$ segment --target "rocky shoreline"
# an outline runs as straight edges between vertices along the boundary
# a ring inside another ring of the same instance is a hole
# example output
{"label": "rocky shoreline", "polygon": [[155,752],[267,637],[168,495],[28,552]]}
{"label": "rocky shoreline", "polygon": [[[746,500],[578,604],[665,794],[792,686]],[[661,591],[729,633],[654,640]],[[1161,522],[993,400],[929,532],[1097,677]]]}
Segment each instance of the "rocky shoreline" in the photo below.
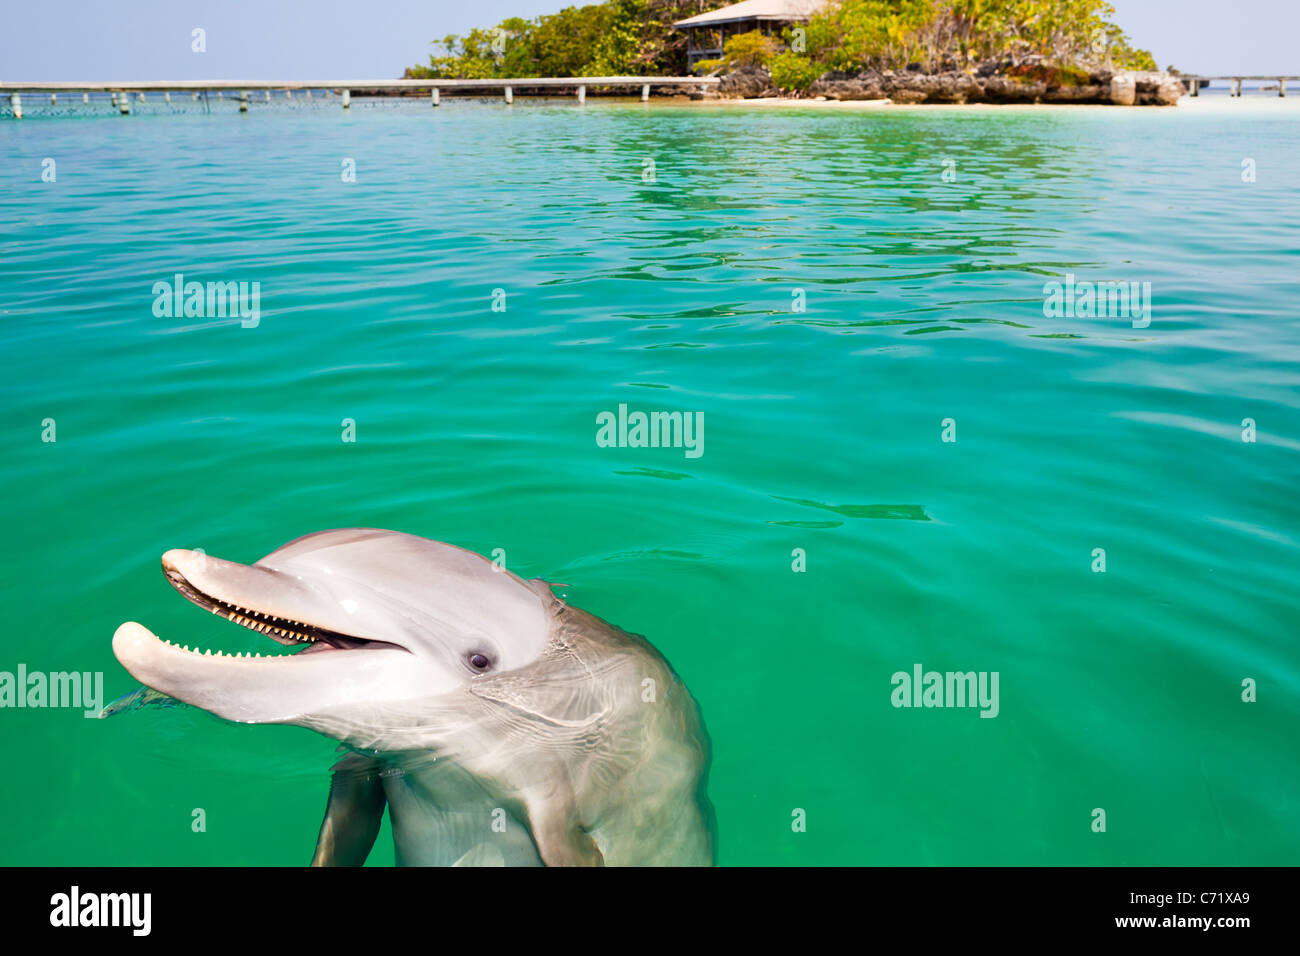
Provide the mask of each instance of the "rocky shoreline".
{"label": "rocky shoreline", "polygon": [[955,71],[930,74],[912,70],[896,71],[828,72],[816,80],[804,94],[776,89],[766,66],[735,71],[722,75],[716,91],[692,95],[701,98],[821,98],[833,100],[886,100],[900,104],[937,103],[1075,103],[1125,105],[1174,105],[1189,88],[1177,75],[1162,71],[1097,71],[1063,80],[1025,75]]}

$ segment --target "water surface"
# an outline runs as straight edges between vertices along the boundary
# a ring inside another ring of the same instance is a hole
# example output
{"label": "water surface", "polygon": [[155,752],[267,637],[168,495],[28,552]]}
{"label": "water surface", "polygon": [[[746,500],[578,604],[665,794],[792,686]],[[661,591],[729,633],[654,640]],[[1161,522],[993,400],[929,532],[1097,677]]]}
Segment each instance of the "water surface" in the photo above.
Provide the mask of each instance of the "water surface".
{"label": "water surface", "polygon": [[[1300,343],[1299,111],[1234,103],[1180,110],[781,109],[521,101],[515,103],[413,102],[174,113],[161,109],[0,122],[0,342],[4,351],[5,559],[0,670],[102,670],[108,700],[137,686],[109,650],[115,626],[135,618],[167,638],[244,651],[266,640],[215,620],[172,593],[157,565],[164,549],[186,546],[247,563],[303,532],[352,525],[394,528],[504,555],[515,572],[569,583],[568,600],[653,640],[700,700],[715,748],[711,780],[722,864],[1295,864],[1300,846],[1297,792]],[[9,864],[303,864],[311,857],[335,745],[303,729],[228,725],[195,710],[147,710],[100,722],[73,710],[0,710],[0,751],[11,777],[0,793],[0,861]],[[152,285],[179,272],[191,279],[260,282],[261,322],[155,317]],[[1043,283],[1066,276],[1151,283],[1153,320],[1044,317]],[[917,665],[936,670],[999,672],[1000,710],[893,708],[891,675]],[[597,447],[596,415],[619,408],[703,413],[705,451]],[[393,862],[386,832],[370,862]],[[43,159],[56,160],[57,182],[41,182]],[[57,421],[57,442],[41,441],[44,419]],[[1241,701],[1244,679],[1257,681],[1257,702]]]}

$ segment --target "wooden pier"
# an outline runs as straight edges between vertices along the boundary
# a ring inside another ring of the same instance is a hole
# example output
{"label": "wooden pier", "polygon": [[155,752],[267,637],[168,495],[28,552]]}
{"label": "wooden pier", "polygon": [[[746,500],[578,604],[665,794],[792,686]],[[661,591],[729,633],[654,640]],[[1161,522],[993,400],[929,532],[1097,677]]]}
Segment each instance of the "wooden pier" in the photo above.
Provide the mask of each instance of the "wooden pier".
{"label": "wooden pier", "polygon": [[[699,91],[718,86],[721,79],[715,76],[700,77],[666,76],[597,76],[589,77],[531,77],[527,78],[363,80],[304,82],[230,80],[106,82],[52,81],[48,82],[0,81],[0,98],[7,94],[14,118],[22,118],[22,94],[48,94],[53,105],[60,93],[81,94],[82,103],[89,103],[89,93],[109,94],[113,107],[123,115],[130,115],[132,98],[142,102],[149,92],[160,93],[168,104],[173,93],[189,93],[194,100],[213,92],[222,100],[226,92],[232,93],[241,114],[248,111],[250,91],[261,92],[268,103],[272,93],[282,93],[291,100],[296,92],[311,98],[313,90],[338,94],[344,110],[351,108],[352,91],[384,91],[389,92],[428,91],[431,107],[440,106],[442,91],[500,91],[505,104],[512,104],[516,90],[571,90],[578,104],[585,104],[588,88],[639,88],[641,102],[649,101],[651,87],[673,87]],[[1188,85],[1190,96],[1197,97],[1202,82],[1221,81],[1230,83],[1230,96],[1241,97],[1244,82],[1276,82],[1278,97],[1286,97],[1288,81],[1300,81],[1300,75],[1219,75],[1179,74],[1179,78]]]}
{"label": "wooden pier", "polygon": [[1188,83],[1190,95],[1194,97],[1198,96],[1201,81],[1225,81],[1230,83],[1230,96],[1239,98],[1242,94],[1242,87],[1243,81],[1262,82],[1275,81],[1278,85],[1278,97],[1286,97],[1287,81],[1300,81],[1300,76],[1265,76],[1231,75],[1219,76],[1180,74],[1178,78]]}
{"label": "wooden pier", "polygon": [[80,93],[85,103],[90,93],[108,93],[122,115],[129,115],[131,96],[143,101],[147,92],[161,92],[169,104],[172,93],[190,93],[192,97],[214,92],[222,99],[225,92],[234,92],[241,112],[247,112],[250,91],[262,91],[269,102],[271,92],[282,93],[291,98],[295,90],[309,97],[314,89],[339,93],[343,109],[350,109],[352,91],[396,91],[428,90],[432,107],[440,106],[440,91],[500,90],[506,104],[512,104],[515,90],[573,90],[578,104],[585,104],[588,87],[639,88],[641,102],[649,101],[651,87],[680,87],[701,90],[719,85],[719,77],[643,76],[586,76],[487,79],[369,80],[305,82],[203,80],[199,81],[80,82],[28,82],[0,81],[0,96],[8,95],[15,118],[22,118],[21,94],[26,93],[46,93],[56,103],[58,93]]}

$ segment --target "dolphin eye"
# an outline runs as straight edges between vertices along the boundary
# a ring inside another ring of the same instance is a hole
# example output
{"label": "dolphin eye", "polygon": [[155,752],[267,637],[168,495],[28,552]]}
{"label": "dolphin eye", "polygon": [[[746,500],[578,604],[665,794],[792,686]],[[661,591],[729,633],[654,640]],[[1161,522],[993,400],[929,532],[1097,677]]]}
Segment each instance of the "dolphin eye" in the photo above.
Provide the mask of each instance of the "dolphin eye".
{"label": "dolphin eye", "polygon": [[469,661],[472,667],[478,670],[484,670],[488,669],[490,662],[488,658],[482,654],[477,653],[470,656]]}

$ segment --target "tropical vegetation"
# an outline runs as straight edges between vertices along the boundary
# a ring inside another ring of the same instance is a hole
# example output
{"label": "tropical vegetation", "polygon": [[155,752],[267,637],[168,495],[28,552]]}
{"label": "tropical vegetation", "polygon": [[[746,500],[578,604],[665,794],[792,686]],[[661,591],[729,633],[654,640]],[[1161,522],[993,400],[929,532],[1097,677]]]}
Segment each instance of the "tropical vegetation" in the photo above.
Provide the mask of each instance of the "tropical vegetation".
{"label": "tropical vegetation", "polygon": [[[698,63],[704,71],[766,65],[777,85],[787,89],[803,89],[825,70],[916,69],[931,71],[974,68],[992,61],[1012,75],[1030,68],[1077,72],[1095,68],[1156,69],[1151,53],[1134,48],[1113,19],[1115,10],[1103,0],[833,0],[808,23],[785,31],[781,41],[757,32],[728,37],[723,60]],[[410,67],[405,75],[418,78],[637,75],[680,75],[686,72],[686,34],[671,27],[673,22],[727,4],[719,0],[608,0],[530,19],[509,18],[493,28],[476,28],[464,36],[446,36],[427,65]]]}

